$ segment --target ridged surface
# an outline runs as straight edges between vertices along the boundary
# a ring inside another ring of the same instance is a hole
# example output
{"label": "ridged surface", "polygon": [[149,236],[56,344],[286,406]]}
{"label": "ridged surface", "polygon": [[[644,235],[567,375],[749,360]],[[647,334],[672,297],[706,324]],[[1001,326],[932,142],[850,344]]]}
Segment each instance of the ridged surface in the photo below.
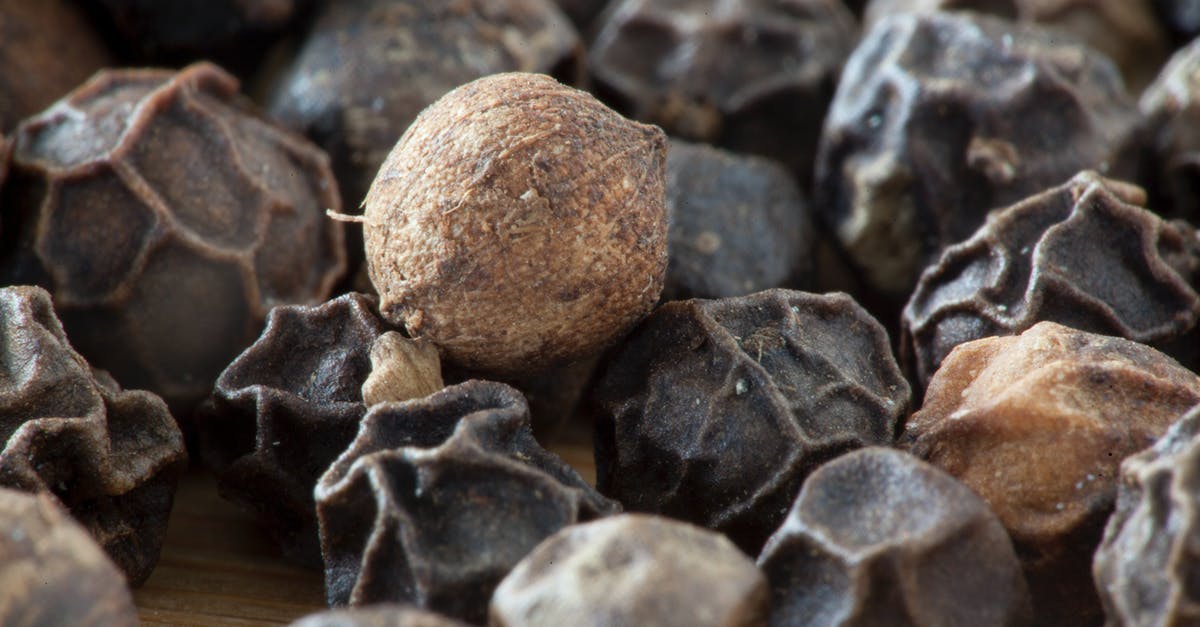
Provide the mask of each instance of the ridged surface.
{"label": "ridged surface", "polygon": [[979,497],[948,474],[901,451],[873,447],[850,453],[820,467],[808,478],[782,526],[770,539],[758,559],[773,591],[771,624],[784,627],[971,625],[1012,626],[1031,624],[1032,615],[1028,590],[1011,542],[999,520]]}
{"label": "ridged surface", "polygon": [[307,142],[254,116],[238,97],[236,80],[214,66],[200,63],[176,73],[154,70],[104,71],[41,115],[23,123],[16,134],[14,156],[3,199],[5,230],[0,249],[0,277],[11,282],[41,284],[49,290],[74,345],[95,365],[110,371],[124,386],[148,389],[162,396],[181,420],[210,390],[217,375],[258,333],[268,310],[278,304],[322,302],[345,268],[341,226],[324,217],[325,208],[340,209],[337,189],[324,154]]}
{"label": "ridged surface", "polygon": [[590,96],[539,74],[507,73],[479,79],[452,91],[420,115],[391,152],[367,196],[364,230],[369,274],[380,295],[383,318],[437,344],[445,360],[497,376],[517,376],[593,355],[617,340],[650,311],[660,294],[667,263],[667,215],[665,204],[666,139],[660,129],[626,120]]}
{"label": "ridged surface", "polygon": [[839,72],[857,37],[856,20],[838,0],[674,0],[667,2],[648,0],[614,0],[598,20],[596,35],[589,51],[590,72],[598,90],[627,116],[659,125],[674,136],[721,145],[734,151],[760,154],[780,161],[804,182],[809,180],[821,122],[830,101]]}
{"label": "ridged surface", "polygon": [[908,410],[909,386],[899,372],[884,329],[848,296],[841,294],[817,295],[785,290],[772,290],[733,299],[676,301],[659,307],[615,352],[593,392],[597,424],[596,457],[599,490],[622,503],[628,510],[662,514],[723,532],[748,553],[755,554],[780,523],[806,475],[823,462],[861,446],[890,444]]}
{"label": "ridged surface", "polygon": [[146,579],[157,562],[178,477],[187,463],[182,436],[161,399],[145,391],[121,391],[106,373],[94,370],[72,349],[53,310],[50,296],[41,288],[20,286],[0,289],[0,436],[5,441],[0,456],[0,486],[53,495],[89,531],[135,586]]}
{"label": "ridged surface", "polygon": [[217,474],[221,494],[258,516],[289,558],[311,565],[321,564],[313,490],[320,477],[353,440],[366,410],[360,389],[371,371],[370,353],[374,340],[389,329],[375,313],[375,300],[358,294],[347,294],[317,306],[282,306],[271,310],[264,333],[226,368],[217,381],[211,398],[202,405],[195,418],[201,457]]}
{"label": "ridged surface", "polygon": [[662,300],[733,297],[798,282],[812,283],[815,233],[810,210],[792,176],[777,164],[765,159],[736,154],[703,145],[672,140],[669,146],[666,172],[667,204],[670,217],[668,266]]}
{"label": "ridged surface", "polygon": [[1127,147],[1138,117],[1112,63],[1055,33],[994,18],[962,13],[900,14],[878,21],[848,61],[825,123],[817,166],[814,204],[870,287],[886,297],[903,303],[925,265],[935,260],[942,249],[969,236],[982,223],[988,211],[1061,184],[1083,168],[1116,169],[1118,154]]}
{"label": "ridged surface", "polygon": [[1029,581],[1038,625],[1094,625],[1102,617],[1089,566],[1117,494],[1117,471],[1121,460],[1150,445],[1200,400],[1200,378],[1160,352],[1128,340],[1083,332],[1043,321],[1018,336],[985,338],[957,346],[931,380],[922,409],[910,417],[903,442],[913,453],[955,476],[987,501],[1011,535]]}
{"label": "ridged surface", "polygon": [[[1195,224],[1200,224],[1200,187],[1196,181],[1200,179],[1200,41],[1194,41],[1174,55],[1154,82],[1143,94],[1139,104],[1150,138],[1142,178],[1151,195],[1151,208],[1163,215],[1186,219]],[[1198,19],[1200,19],[1200,4],[1197,4]]]}
{"label": "ridged surface", "polygon": [[916,385],[923,389],[947,354],[958,344],[989,336],[1019,334],[1040,321],[1051,321],[1086,331],[1122,337],[1161,349],[1194,370],[1200,365],[1200,232],[1183,221],[1167,222],[1143,207],[1146,194],[1137,187],[1102,178],[1093,172],[1082,172],[1066,183],[991,214],[972,238],[949,248],[922,276],[902,316],[901,358]]}
{"label": "ridged surface", "polygon": [[418,400],[376,405],[366,414],[356,440],[322,477],[315,491],[326,574],[326,592],[330,605],[408,602],[472,622],[483,622],[493,589],[515,564],[544,539],[565,526],[616,512],[620,506],[596,493],[565,461],[541,448],[531,435],[527,404],[516,390],[501,384],[471,380]]}
{"label": "ridged surface", "polygon": [[603,627],[621,625],[653,625],[657,627],[765,627],[768,610],[767,582],[752,561],[721,535],[687,524],[660,517],[631,514],[568,527],[545,540],[513,569],[496,590],[490,606],[489,624],[493,627],[546,627],[568,625],[579,627]]}

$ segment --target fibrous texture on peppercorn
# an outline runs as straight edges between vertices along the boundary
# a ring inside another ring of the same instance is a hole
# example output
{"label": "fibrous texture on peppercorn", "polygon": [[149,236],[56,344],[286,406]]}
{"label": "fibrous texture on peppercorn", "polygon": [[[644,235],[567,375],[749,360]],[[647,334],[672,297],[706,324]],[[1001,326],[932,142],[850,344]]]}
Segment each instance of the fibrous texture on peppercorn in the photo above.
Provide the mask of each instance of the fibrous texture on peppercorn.
{"label": "fibrous texture on peppercorn", "polygon": [[378,604],[359,608],[326,611],[310,615],[294,622],[290,627],[467,627],[464,623],[430,612],[425,611],[409,606],[398,604]]}
{"label": "fibrous texture on peppercorn", "polygon": [[701,528],[655,516],[629,514],[565,528],[538,545],[500,584],[491,600],[489,624],[495,627],[522,627],[640,625],[667,627],[742,627],[765,626],[768,608],[767,582],[751,560],[723,536]]}
{"label": "fibrous texture on peppercorn", "polygon": [[399,403],[383,403],[371,407],[354,442],[322,477],[315,491],[326,574],[326,594],[331,605],[405,601],[469,621],[482,622],[493,588],[517,562],[544,539],[565,526],[615,512],[620,507],[593,490],[565,462],[540,447],[531,435],[527,405],[516,390],[496,382],[470,381],[420,399]]}
{"label": "fibrous texture on peppercorn", "polygon": [[984,225],[969,239],[948,249],[922,276],[902,316],[901,356],[915,383],[923,389],[954,345],[989,336],[1019,334],[1040,321],[1049,320],[1082,330],[1127,338],[1161,349],[1194,369],[1200,362],[1200,232],[1183,221],[1167,222],[1144,208],[1145,193],[1137,187],[1105,179],[1092,172],[1082,172],[1068,182],[989,215]]}
{"label": "fibrous texture on peppercorn", "polygon": [[131,627],[138,624],[137,614],[124,577],[85,530],[47,495],[31,495],[0,488],[0,553],[0,622],[6,625],[104,627]]}
{"label": "fibrous texture on peppercorn", "polygon": [[1183,625],[1195,622],[1200,615],[1200,594],[1195,587],[1193,574],[1200,560],[1194,540],[1200,532],[1200,520],[1197,509],[1200,504],[1200,408],[1200,404],[1176,423],[1150,448],[1125,460],[1121,466],[1115,513],[1109,519],[1102,542],[1094,558],[1094,577],[1110,625]]}
{"label": "fibrous texture on peppercorn", "polygon": [[72,349],[55,314],[48,294],[38,287],[0,287],[0,436],[5,441],[0,456],[0,485],[26,491],[52,493],[96,539],[135,586],[144,581],[157,562],[178,477],[186,463],[182,437],[161,399],[144,391],[122,391],[105,372],[95,371]]}
{"label": "fibrous texture on peppercorn", "polygon": [[660,125],[674,136],[723,146],[735,151],[759,154],[778,160],[807,182],[822,121],[843,63],[853,47],[858,32],[854,18],[839,0],[753,0],[749,1],[689,0],[665,3],[652,0],[617,0],[601,17],[597,33],[589,51],[589,68],[597,90],[628,116]]}
{"label": "fibrous texture on peppercorn", "polygon": [[1029,581],[1039,624],[1082,624],[1099,616],[1099,605],[1090,574],[1091,559],[1116,496],[1116,473],[1122,459],[1148,446],[1200,400],[1200,378],[1160,352],[1129,340],[1083,332],[1043,321],[1018,336],[985,338],[957,346],[931,380],[922,409],[909,419],[904,439],[911,451],[956,477],[987,501],[1011,535]]}
{"label": "fibrous texture on peppercorn", "polygon": [[444,359],[497,376],[514,376],[594,354],[621,336],[650,310],[660,294],[667,261],[667,215],[664,202],[666,141],[661,129],[626,120],[588,95],[540,75],[509,73],[478,79],[447,94],[420,115],[391,152],[367,196],[364,229],[369,275],[381,298],[380,309],[385,319],[437,344]]}
{"label": "fibrous texture on peppercorn", "polygon": [[752,555],[779,525],[806,475],[820,463],[858,447],[890,444],[907,410],[910,391],[895,362],[885,330],[846,294],[817,295],[785,290],[772,290],[740,298],[670,302],[660,307],[616,351],[592,394],[597,417],[596,456],[599,489],[631,510],[663,514],[723,532]]}
{"label": "fibrous texture on peppercorn", "polygon": [[1151,194],[1151,207],[1160,214],[1187,219],[1194,224],[1200,223],[1200,40],[1196,40],[1181,50],[1171,59],[1157,79],[1143,94],[1139,105],[1150,134],[1141,178]]}
{"label": "fibrous texture on peppercorn", "polygon": [[716,148],[674,140],[669,145],[667,164],[667,205],[670,216],[668,269],[662,299],[667,300],[739,296],[808,279],[813,270],[814,236],[810,212],[792,176],[777,164],[761,158],[737,155]]}
{"label": "fibrous texture on peppercorn", "polygon": [[785,522],[769,540],[757,562],[768,578],[773,593],[771,624],[780,626],[975,625],[1027,625],[1032,617],[1028,589],[1010,539],[994,513],[971,490],[942,471],[898,450],[872,447],[845,455],[815,470],[806,481]]}
{"label": "fibrous texture on peppercorn", "polygon": [[1107,60],[1052,32],[972,13],[938,13],[889,15],[870,30],[847,64],[825,124],[817,166],[815,204],[868,285],[883,297],[903,302],[925,265],[935,260],[942,249],[969,236],[983,221],[987,212],[1063,182],[1082,169],[1111,166],[1129,143],[1138,117],[1115,69]]}
{"label": "fibrous texture on peppercorn", "polygon": [[349,209],[358,207],[390,150],[421,110],[457,86],[490,74],[515,71],[550,73],[579,62],[580,41],[572,25],[551,0],[407,0],[342,0],[324,3],[297,57],[273,86],[268,107],[273,116],[310,137],[329,152]]}
{"label": "fibrous texture on peppercorn", "polygon": [[37,113],[73,89],[98,70],[110,64],[110,56],[106,47],[80,10],[68,0],[0,0],[0,75],[0,132],[12,131],[22,119]]}
{"label": "fibrous texture on peppercorn", "polygon": [[323,209],[341,207],[325,155],[306,141],[255,116],[237,94],[237,81],[214,66],[200,63],[176,73],[154,70],[105,71],[17,131],[10,178],[4,185],[4,239],[0,241],[0,278],[17,283],[36,283],[48,288],[74,346],[96,366],[109,370],[122,385],[148,389],[164,397],[180,418],[208,393],[217,375],[258,333],[268,310],[278,304],[321,302],[343,271],[345,254],[341,226],[324,217]]}
{"label": "fibrous texture on peppercorn", "polygon": [[1167,55],[1166,36],[1156,16],[1152,0],[870,0],[863,21],[867,27],[885,16],[899,12],[924,11],[970,10],[1051,28],[1077,38],[1110,58],[1120,69],[1131,92],[1137,93],[1152,80]]}
{"label": "fibrous texture on peppercorn", "polygon": [[213,395],[198,411],[196,422],[201,457],[215,470],[221,495],[254,512],[290,558],[319,565],[320,555],[313,490],[318,479],[353,440],[366,410],[361,390],[371,371],[370,353],[376,339],[389,329],[374,312],[374,300],[358,294],[347,294],[318,306],[283,306],[272,309],[262,336],[229,365],[217,380]]}

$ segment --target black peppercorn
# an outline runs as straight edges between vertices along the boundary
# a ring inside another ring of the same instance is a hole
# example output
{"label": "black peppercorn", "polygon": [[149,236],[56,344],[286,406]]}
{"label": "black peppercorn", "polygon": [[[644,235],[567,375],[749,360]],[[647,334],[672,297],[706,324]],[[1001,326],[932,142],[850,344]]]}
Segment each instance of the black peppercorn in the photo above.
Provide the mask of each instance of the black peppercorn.
{"label": "black peppercorn", "polygon": [[1200,39],[1182,49],[1170,60],[1154,83],[1144,92],[1139,104],[1150,137],[1140,179],[1151,194],[1150,208],[1165,216],[1185,219],[1200,225],[1200,115]]}

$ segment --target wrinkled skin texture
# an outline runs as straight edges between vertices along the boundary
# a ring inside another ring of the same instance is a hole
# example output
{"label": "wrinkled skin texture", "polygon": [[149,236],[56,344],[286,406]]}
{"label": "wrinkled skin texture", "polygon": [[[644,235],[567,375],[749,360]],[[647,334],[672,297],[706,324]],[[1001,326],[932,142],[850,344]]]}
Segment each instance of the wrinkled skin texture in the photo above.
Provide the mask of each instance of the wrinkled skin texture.
{"label": "wrinkled skin texture", "polygon": [[364,227],[369,276],[381,297],[380,310],[385,319],[437,344],[445,360],[496,376],[527,374],[596,353],[622,336],[649,312],[661,292],[667,261],[667,215],[664,201],[666,141],[661,129],[626,120],[587,94],[540,75],[509,73],[479,79],[452,91],[423,112],[394,147],[367,196]]}
{"label": "wrinkled skin texture", "polygon": [[84,81],[95,72],[113,63],[104,43],[83,14],[70,0],[0,0],[0,75],[0,133],[11,132],[22,119],[38,113]]}
{"label": "wrinkled skin texture", "polygon": [[496,382],[470,381],[420,399],[399,403],[384,403],[371,407],[355,440],[322,477],[315,490],[326,579],[326,596],[330,605],[407,602],[471,622],[483,622],[492,590],[516,563],[545,538],[568,525],[617,512],[620,505],[601,496],[561,459],[541,448],[531,435],[527,404],[516,390]]}
{"label": "wrinkled skin texture", "polygon": [[1030,624],[1032,615],[1028,590],[1010,539],[1000,522],[980,498],[948,474],[905,453],[891,449],[872,447],[850,453],[822,466],[807,479],[783,525],[766,544],[758,561],[773,589],[771,624],[786,627],[969,625],[1017,626]]}
{"label": "wrinkled skin texture", "polygon": [[549,73],[561,70],[563,80],[575,79],[569,67],[579,63],[580,43],[573,27],[550,0],[338,0],[325,3],[297,56],[272,87],[268,107],[273,117],[310,137],[330,154],[348,209],[356,212],[390,149],[422,110],[453,88],[489,74],[514,71]]}
{"label": "wrinkled skin texture", "polygon": [[82,527],[63,511],[49,494],[31,495],[0,488],[0,527],[5,531],[0,536],[0,622],[6,625],[102,627],[133,627],[138,625],[137,613],[123,575]]}
{"label": "wrinkled skin texture", "polygon": [[858,35],[855,20],[839,0],[676,0],[668,3],[651,0],[614,0],[596,24],[597,32],[589,51],[589,68],[597,90],[618,109],[633,118],[660,125],[671,135],[721,146],[737,152],[759,154],[782,162],[802,181],[809,181],[820,126],[840,71]]}
{"label": "wrinkled skin texture", "polygon": [[866,284],[879,298],[903,303],[925,265],[933,261],[944,248],[969,236],[983,222],[987,212],[1059,184],[1085,168],[1118,169],[1117,156],[1127,150],[1137,122],[1134,106],[1111,62],[1055,33],[994,18],[965,13],[891,14],[869,31],[847,63],[825,123],[817,164],[814,204]]}
{"label": "wrinkled skin texture", "polygon": [[467,627],[466,624],[429,612],[399,604],[378,604],[361,608],[324,611],[304,617],[292,623],[290,627]]}
{"label": "wrinkled skin texture", "polygon": [[375,301],[360,294],[347,294],[317,306],[282,306],[271,310],[264,333],[222,373],[209,400],[199,410],[195,419],[201,458],[216,472],[220,494],[256,515],[290,558],[306,564],[321,565],[313,490],[318,479],[353,440],[366,409],[360,389],[371,372],[370,351],[375,340],[389,329],[375,313]]}
{"label": "wrinkled skin texture", "polygon": [[1157,350],[1127,340],[1082,332],[1050,322],[1041,322],[1018,336],[985,338],[957,346],[931,380],[922,409],[910,418],[903,442],[913,453],[955,476],[987,501],[1011,535],[1029,581],[1039,624],[1082,624],[1094,622],[1102,615],[1088,567],[1116,498],[1116,474],[1121,461],[1151,444],[1190,408],[1200,402],[1200,378]]}
{"label": "wrinkled skin texture", "polygon": [[1200,119],[1200,41],[1194,41],[1172,58],[1155,81],[1143,94],[1139,104],[1150,137],[1141,176],[1143,182],[1152,195],[1150,207],[1162,215],[1186,219],[1193,224],[1200,224]]}
{"label": "wrinkled skin texture", "polygon": [[1116,510],[1110,518],[1094,561],[1095,581],[1110,625],[1181,625],[1195,622],[1200,616],[1200,598],[1192,580],[1199,558],[1193,540],[1200,531],[1200,475],[1200,406],[1196,406],[1175,424],[1153,447],[1127,459],[1121,465]]}
{"label": "wrinkled skin texture", "polygon": [[890,444],[908,410],[909,388],[894,360],[884,329],[846,294],[817,295],[785,290],[771,290],[740,298],[680,301],[664,304],[639,327],[612,356],[590,399],[596,418],[596,458],[599,490],[622,503],[629,510],[667,515],[725,533],[747,553],[756,554],[768,536],[778,527],[806,475],[823,462],[861,446]]}
{"label": "wrinkled skin texture", "polygon": [[1046,319],[1090,332],[1122,337],[1161,349],[1195,371],[1200,363],[1200,232],[1183,221],[1166,222],[1144,207],[1146,194],[1139,188],[1084,171],[1066,183],[991,214],[971,238],[946,250],[937,263],[927,268],[902,315],[901,359],[919,389],[923,389],[947,354],[958,344],[989,336],[1018,334]]}
{"label": "wrinkled skin texture", "polygon": [[342,227],[323,216],[324,208],[340,209],[337,189],[324,154],[303,139],[258,118],[238,96],[236,80],[211,64],[196,64],[176,73],[157,70],[104,71],[41,115],[23,122],[15,135],[15,153],[1,203],[5,229],[0,240],[0,280],[46,286],[75,347],[96,366],[108,370],[123,386],[147,389],[163,397],[181,422],[207,394],[220,371],[257,336],[269,308],[281,304],[322,302],[345,268]]}
{"label": "wrinkled skin texture", "polygon": [[72,349],[53,310],[49,295],[40,288],[19,286],[0,289],[0,436],[4,442],[0,457],[0,486],[53,495],[89,531],[135,586],[143,583],[157,562],[178,477],[187,464],[182,436],[162,400],[145,391],[122,391],[106,373],[94,370]]}
{"label": "wrinkled skin texture", "polygon": [[667,203],[670,216],[668,269],[662,297],[664,301],[691,298],[715,298],[740,296],[790,283],[809,283],[813,272],[814,230],[809,209],[791,175],[778,165],[765,159],[735,154],[707,146],[671,140],[667,162]]}
{"label": "wrinkled skin texture", "polygon": [[660,627],[765,627],[768,608],[767,582],[751,560],[720,534],[661,517],[632,514],[569,527],[545,540],[513,569],[496,590],[491,602],[489,624],[493,627],[531,627],[557,625],[600,627],[616,625],[654,625]]}
{"label": "wrinkled skin texture", "polygon": [[884,16],[904,11],[926,11],[971,10],[1055,29],[1077,38],[1108,57],[1119,67],[1131,93],[1138,93],[1152,80],[1167,56],[1166,35],[1157,19],[1152,0],[870,0],[863,20],[867,28]]}

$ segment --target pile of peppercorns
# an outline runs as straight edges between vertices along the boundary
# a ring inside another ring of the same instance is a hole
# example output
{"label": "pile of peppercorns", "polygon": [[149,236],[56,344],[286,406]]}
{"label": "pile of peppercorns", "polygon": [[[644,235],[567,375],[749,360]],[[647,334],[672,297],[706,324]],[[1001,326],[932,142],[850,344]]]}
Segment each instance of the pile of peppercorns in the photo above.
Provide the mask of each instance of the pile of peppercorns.
{"label": "pile of peppercorns", "polygon": [[[135,624],[129,586],[144,583],[157,561],[177,482],[189,463],[212,469],[221,494],[259,518],[288,558],[323,572],[330,611],[296,625],[1049,625],[1166,625],[1200,621],[1200,112],[1200,38],[1200,3],[1170,0],[543,0],[0,0],[0,581],[0,622],[44,625]],[[571,420],[594,426],[596,487],[544,446]]]}

